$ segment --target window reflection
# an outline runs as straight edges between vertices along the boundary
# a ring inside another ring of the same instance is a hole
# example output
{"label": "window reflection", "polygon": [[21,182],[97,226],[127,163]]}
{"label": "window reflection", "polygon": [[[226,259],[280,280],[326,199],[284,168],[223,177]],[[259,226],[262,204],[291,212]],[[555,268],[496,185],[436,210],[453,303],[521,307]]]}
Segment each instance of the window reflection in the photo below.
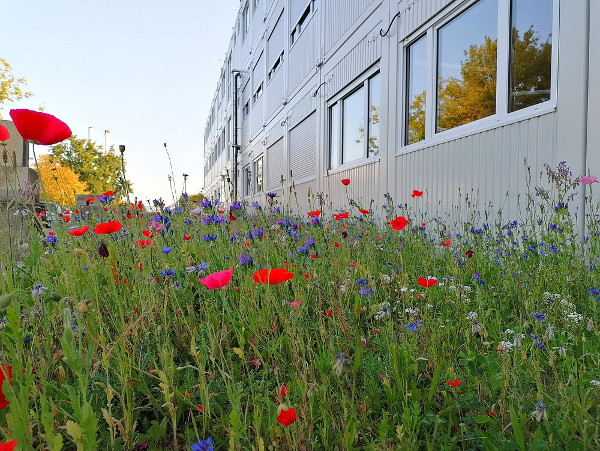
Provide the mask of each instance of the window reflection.
{"label": "window reflection", "polygon": [[340,152],[340,147],[339,126],[340,118],[339,107],[339,103],[335,103],[330,109],[330,125],[329,129],[330,133],[330,168],[337,168],[340,164],[339,158]]}
{"label": "window reflection", "polygon": [[407,98],[406,127],[406,144],[412,144],[425,139],[425,116],[426,94],[426,81],[427,59],[426,36],[423,36],[408,48]]}
{"label": "window reflection", "polygon": [[552,30],[552,0],[512,0],[511,7],[511,36],[510,87],[509,110],[514,111],[533,105],[550,100],[552,46],[551,42]]}
{"label": "window reflection", "polygon": [[450,22],[438,30],[437,103],[436,132],[440,132],[495,114],[496,106],[496,92],[498,7],[497,0],[480,0]]}
{"label": "window reflection", "polygon": [[365,128],[365,90],[363,86],[361,88],[343,100],[343,120],[342,143],[343,141],[342,163],[344,163],[364,157],[364,147],[363,147]]}
{"label": "window reflection", "polygon": [[379,74],[377,74],[369,80],[369,119],[368,142],[368,156],[371,157],[377,156],[379,152],[379,144],[380,128],[379,124],[380,120],[381,100],[381,78]]}

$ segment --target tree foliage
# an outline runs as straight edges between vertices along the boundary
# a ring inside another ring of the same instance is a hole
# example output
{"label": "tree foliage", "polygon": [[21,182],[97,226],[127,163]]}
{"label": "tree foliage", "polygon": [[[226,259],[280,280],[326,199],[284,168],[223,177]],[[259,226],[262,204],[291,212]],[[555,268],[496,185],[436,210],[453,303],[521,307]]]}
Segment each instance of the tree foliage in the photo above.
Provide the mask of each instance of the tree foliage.
{"label": "tree foliage", "polygon": [[39,157],[38,166],[38,173],[44,188],[41,194],[42,200],[56,203],[63,206],[75,204],[75,193],[87,193],[87,187],[85,183],[81,181],[77,174],[70,168],[62,164],[49,155],[43,155]]}
{"label": "tree foliage", "polygon": [[31,96],[31,93],[23,90],[27,82],[25,78],[15,78],[12,72],[12,68],[8,62],[4,58],[0,57],[0,106],[6,102],[11,102],[23,99]]}
{"label": "tree foliage", "polygon": [[122,199],[127,196],[127,191],[131,192],[131,182],[123,177],[123,169],[121,156],[116,154],[113,146],[105,152],[101,146],[89,140],[77,138],[75,135],[67,140],[51,148],[50,153],[53,159],[72,169],[87,186],[90,193],[95,194],[102,193],[110,190],[114,191],[115,198]]}
{"label": "tree foliage", "polygon": [[[487,37],[482,45],[472,45],[464,52],[465,60],[461,62],[460,77],[450,77],[438,80],[437,107],[437,131],[444,131],[491,115],[496,114],[497,41]],[[510,70],[510,110],[515,111],[550,99],[551,59],[552,50],[550,40],[541,43],[533,28],[529,28],[521,36],[517,28],[512,28],[512,46]],[[425,138],[425,109],[426,93],[424,91],[415,95],[408,109],[408,144],[417,142]]]}

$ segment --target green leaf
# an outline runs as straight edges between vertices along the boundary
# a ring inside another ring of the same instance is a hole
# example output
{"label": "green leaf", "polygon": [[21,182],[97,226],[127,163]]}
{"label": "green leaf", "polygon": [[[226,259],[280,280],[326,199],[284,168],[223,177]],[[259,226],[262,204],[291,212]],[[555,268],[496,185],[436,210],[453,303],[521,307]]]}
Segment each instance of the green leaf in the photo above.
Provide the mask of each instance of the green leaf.
{"label": "green leaf", "polygon": [[482,424],[487,423],[492,420],[491,419],[488,415],[478,415],[474,417],[474,418],[475,423]]}

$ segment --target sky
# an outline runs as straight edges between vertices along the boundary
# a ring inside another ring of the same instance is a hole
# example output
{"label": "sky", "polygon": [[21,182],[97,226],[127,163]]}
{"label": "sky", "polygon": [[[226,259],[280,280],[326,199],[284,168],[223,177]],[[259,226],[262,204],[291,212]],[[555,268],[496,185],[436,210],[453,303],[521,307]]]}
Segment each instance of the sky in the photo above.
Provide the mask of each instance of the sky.
{"label": "sky", "polygon": [[[8,111],[12,108],[43,109],[66,122],[77,137],[88,138],[88,127],[94,127],[94,141],[104,146],[104,130],[110,130],[110,142],[118,152],[119,145],[125,145],[126,177],[133,182],[134,195],[141,199],[172,199],[168,177],[170,173],[169,162],[164,146],[165,142],[171,157],[177,194],[182,192],[184,172],[188,174],[186,191],[191,194],[200,192],[203,184],[203,132],[240,5],[240,0],[101,0],[0,0],[0,56],[9,61],[15,77],[27,78],[27,90],[35,94],[30,99],[5,104],[1,112],[4,119],[9,119]],[[36,153],[44,153],[47,149],[36,145]]]}

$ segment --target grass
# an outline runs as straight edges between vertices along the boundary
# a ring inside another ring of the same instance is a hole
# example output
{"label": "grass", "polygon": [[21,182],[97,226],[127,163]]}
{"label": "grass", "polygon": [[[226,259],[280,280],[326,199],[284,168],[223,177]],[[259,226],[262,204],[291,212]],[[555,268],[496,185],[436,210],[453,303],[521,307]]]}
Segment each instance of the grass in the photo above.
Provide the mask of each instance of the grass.
{"label": "grass", "polygon": [[[12,378],[1,386],[9,405],[0,411],[0,427],[6,439],[18,439],[21,449],[151,449],[185,449],[210,436],[216,449],[438,449],[598,449],[600,445],[599,415],[600,381],[598,230],[595,214],[586,217],[588,237],[579,236],[568,204],[581,187],[564,165],[547,171],[549,183],[528,196],[523,218],[475,220],[469,207],[454,208],[464,219],[443,218],[422,209],[428,195],[400,200],[400,207],[387,195],[381,208],[372,202],[370,214],[360,213],[348,185],[349,218],[336,220],[321,195],[308,199],[321,216],[286,212],[287,198],[266,198],[259,208],[244,204],[232,212],[235,222],[209,205],[193,216],[193,204],[149,214],[136,211],[127,219],[113,205],[88,218],[74,213],[69,223],[57,224],[55,244],[32,233],[27,254],[19,267],[3,252],[1,356],[1,363],[12,366]],[[263,268],[286,268],[296,276],[277,285],[255,283],[253,274]],[[196,279],[233,267],[233,278],[224,288],[209,290]],[[109,235],[94,235],[94,225],[110,219],[122,222],[123,230]],[[277,423],[280,409],[293,408],[298,418],[287,426]],[[403,230],[394,230],[388,222],[399,215],[411,220]],[[70,227],[93,226],[83,237],[68,236]],[[438,279],[426,288],[418,283],[429,276]],[[107,247],[108,257],[99,254],[100,241]]]}

